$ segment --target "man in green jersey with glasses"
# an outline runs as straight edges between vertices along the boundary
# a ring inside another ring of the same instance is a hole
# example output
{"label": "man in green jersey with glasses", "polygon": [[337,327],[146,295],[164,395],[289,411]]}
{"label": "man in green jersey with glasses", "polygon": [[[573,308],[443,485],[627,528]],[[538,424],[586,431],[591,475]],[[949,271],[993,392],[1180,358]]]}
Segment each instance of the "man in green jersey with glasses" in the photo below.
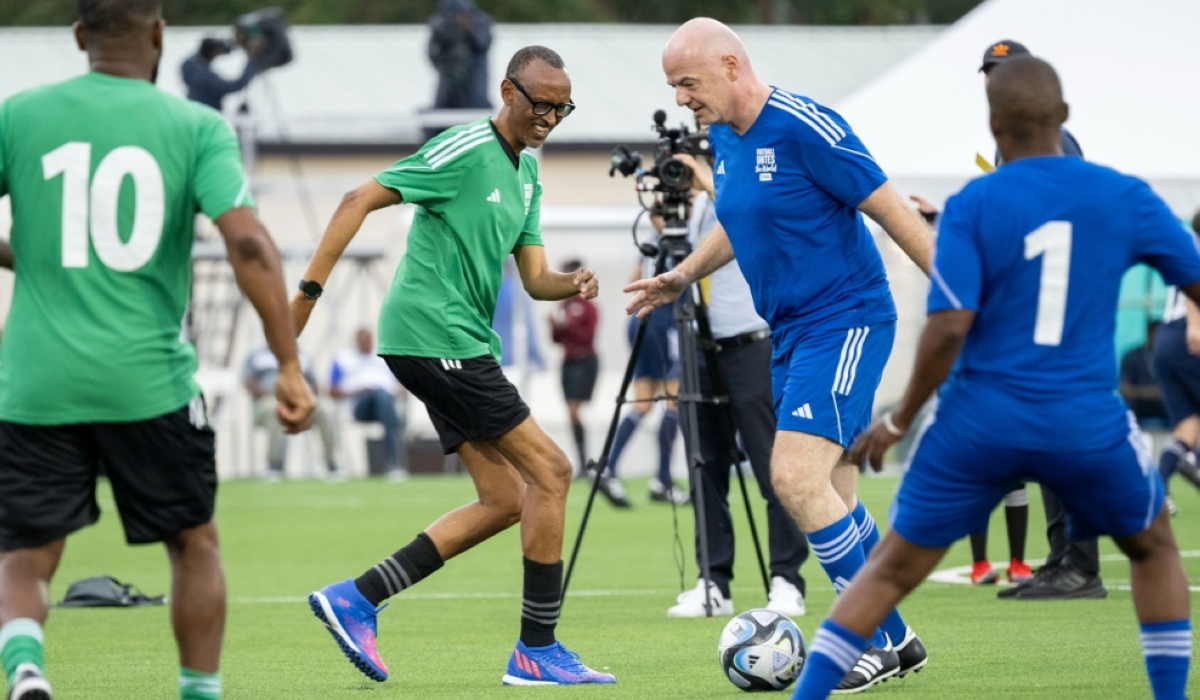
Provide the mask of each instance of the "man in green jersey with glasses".
{"label": "man in green jersey with glasses", "polygon": [[160,0],[79,0],[75,37],[88,58],[91,72],[70,80],[20,93],[0,104],[0,196],[9,195],[12,211],[11,248],[0,245],[0,264],[15,269],[15,288],[0,359],[0,650],[12,700],[49,700],[52,691],[44,675],[43,627],[47,614],[46,589],[61,557],[67,536],[99,519],[95,488],[98,469],[106,471],[129,543],[165,543],[172,567],[171,616],[180,656],[179,690],[182,700],[215,700],[221,694],[218,667],[225,617],[225,588],[213,518],[216,484],[214,437],[197,383],[195,349],[180,338],[189,295],[194,216],[199,210],[214,220],[224,236],[237,281],[262,318],[268,342],[280,363],[277,416],[290,433],[306,428],[315,403],[301,375],[279,255],[254,210],[235,137],[216,112],[159,91],[153,84],[162,51],[163,29]]}
{"label": "man in green jersey with glasses", "polygon": [[614,676],[589,669],[554,638],[562,594],[562,547],[566,497],[573,471],[569,459],[531,417],[529,409],[499,368],[500,339],[491,328],[505,259],[514,254],[525,289],[539,301],[596,296],[599,287],[591,269],[562,273],[548,269],[540,227],[540,187],[536,160],[522,150],[542,145],[551,130],[573,111],[570,80],[558,53],[533,45],[515,53],[500,87],[504,105],[498,115],[448,130],[345,197],[319,245],[291,308],[301,329],[336,262],[370,211],[404,202],[417,205],[405,253],[380,313],[378,350],[400,382],[426,406],[446,454],[458,453],[475,483],[479,499],[442,517],[400,550],[360,576],[326,587],[310,596],[310,604],[351,662],[370,678],[383,682],[389,673],[376,648],[376,609],[383,601],[435,572],[449,559],[520,521],[524,559],[524,587],[520,637],[502,681],[511,685],[613,683]]}

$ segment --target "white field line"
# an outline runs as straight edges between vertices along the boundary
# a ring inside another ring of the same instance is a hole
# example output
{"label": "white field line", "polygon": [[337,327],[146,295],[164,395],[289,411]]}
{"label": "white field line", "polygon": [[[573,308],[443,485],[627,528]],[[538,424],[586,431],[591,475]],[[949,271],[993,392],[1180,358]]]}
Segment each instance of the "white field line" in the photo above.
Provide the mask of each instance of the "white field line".
{"label": "white field line", "polygon": [[[973,566],[967,565],[939,570],[931,574],[927,580],[940,583],[972,585],[969,576]],[[1127,557],[1121,554],[1106,554],[1100,556],[1100,561],[1127,561]],[[1180,551],[1181,558],[1200,558],[1200,550]],[[1126,583],[1106,586],[1111,590],[1130,591],[1131,587]],[[1009,562],[993,562],[992,565],[998,572],[1006,568]],[[1045,560],[1029,560],[1028,564],[1037,565],[1043,564]],[[1200,585],[1188,586],[1192,592],[1200,592]],[[1007,582],[998,582],[999,586],[1009,586]]]}
{"label": "white field line", "polygon": [[[510,592],[485,592],[405,593],[392,599],[392,603],[407,600],[461,600],[484,599],[519,599],[522,594],[518,591]],[[567,597],[620,597],[674,595],[679,593],[673,589],[602,589],[598,590],[586,590],[570,591]],[[306,602],[308,596],[280,596],[276,597],[243,597],[233,598],[231,602],[249,604],[288,604]]]}
{"label": "white field line", "polygon": [[[410,592],[394,597],[393,602],[425,600],[469,600],[516,599],[521,597],[521,593],[516,591],[499,592],[458,592],[428,593]],[[631,597],[676,595],[678,591],[671,589],[598,589],[594,590],[576,590],[569,592],[568,597]],[[969,576],[972,567],[968,565],[936,571],[927,578],[930,582],[971,585]],[[307,602],[307,596],[269,596],[265,597],[239,597],[231,599],[234,604],[293,604]],[[1100,557],[1101,561],[1127,561],[1126,557],[1119,554],[1107,554]],[[1200,558],[1200,549],[1180,552],[1181,558]],[[1119,584],[1106,586],[1111,590],[1129,591],[1131,586],[1123,582]],[[993,567],[1000,570],[1007,566],[1008,562],[993,562]],[[1045,560],[1029,560],[1029,565],[1041,565]],[[1200,585],[1189,586],[1193,592],[1200,592]],[[745,592],[762,590],[755,588],[744,588]],[[999,586],[1010,585],[1000,581]]]}

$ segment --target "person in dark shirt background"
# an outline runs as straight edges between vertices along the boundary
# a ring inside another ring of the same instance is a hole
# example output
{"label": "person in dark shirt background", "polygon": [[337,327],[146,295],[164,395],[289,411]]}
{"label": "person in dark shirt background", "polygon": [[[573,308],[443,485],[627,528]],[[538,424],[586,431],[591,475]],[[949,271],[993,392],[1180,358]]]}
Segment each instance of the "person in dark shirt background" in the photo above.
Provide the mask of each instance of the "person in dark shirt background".
{"label": "person in dark shirt background", "polygon": [[[594,340],[599,318],[598,310],[595,302],[578,295],[562,301],[550,319],[553,341],[563,346],[564,356],[561,373],[563,391],[567,404],[574,438],[578,452],[579,462],[578,476],[585,476],[587,463],[586,432],[581,419],[581,412],[584,404],[591,400],[599,370],[598,359],[594,347]],[[569,260],[562,268],[564,272],[573,272],[583,267],[581,260]]]}
{"label": "person in dark shirt background", "polygon": [[245,43],[244,47],[248,55],[248,59],[242,75],[233,81],[220,76],[212,68],[210,63],[218,57],[232,52],[230,43],[214,38],[204,38],[197,53],[185,60],[181,67],[182,79],[187,88],[187,98],[221,111],[224,97],[230,94],[238,92],[246,88],[259,71],[255,58],[264,46],[262,41],[253,40]]}
{"label": "person in dark shirt background", "polygon": [[492,19],[470,0],[441,0],[437,12],[429,18],[430,37],[428,47],[428,55],[439,77],[434,109],[491,109],[491,104],[488,96],[487,57],[492,40]]}
{"label": "person in dark shirt background", "polygon": [[1147,324],[1146,342],[1141,346],[1128,350],[1123,356],[1120,365],[1120,379],[1119,392],[1140,423],[1148,421],[1159,421],[1163,427],[1167,425],[1166,411],[1154,370],[1154,340],[1159,324],[1156,320]]}

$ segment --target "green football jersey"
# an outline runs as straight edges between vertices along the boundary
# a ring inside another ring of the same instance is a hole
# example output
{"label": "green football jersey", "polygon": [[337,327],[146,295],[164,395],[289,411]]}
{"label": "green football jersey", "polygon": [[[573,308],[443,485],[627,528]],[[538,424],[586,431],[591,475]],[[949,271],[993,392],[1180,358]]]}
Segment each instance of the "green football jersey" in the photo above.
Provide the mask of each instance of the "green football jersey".
{"label": "green football jersey", "polygon": [[11,239],[15,260],[15,289],[0,354],[0,420],[33,425],[143,421],[181,408],[197,394],[195,349],[183,340],[181,329],[189,298],[194,217],[198,210],[214,219],[234,207],[253,206],[234,134],[215,110],[163,93],[149,82],[93,73],[18,94],[0,104],[0,196],[10,195],[13,220]]}
{"label": "green football jersey", "polygon": [[374,178],[382,185],[399,192],[404,202],[417,205],[404,254],[380,312],[378,353],[449,359],[466,359],[490,354],[500,359],[501,342],[491,326],[501,285],[504,260],[520,245],[543,245],[539,219],[541,190],[535,158],[527,154],[519,155],[519,167],[515,167],[488,118],[446,131],[425,144],[417,153],[394,164]]}

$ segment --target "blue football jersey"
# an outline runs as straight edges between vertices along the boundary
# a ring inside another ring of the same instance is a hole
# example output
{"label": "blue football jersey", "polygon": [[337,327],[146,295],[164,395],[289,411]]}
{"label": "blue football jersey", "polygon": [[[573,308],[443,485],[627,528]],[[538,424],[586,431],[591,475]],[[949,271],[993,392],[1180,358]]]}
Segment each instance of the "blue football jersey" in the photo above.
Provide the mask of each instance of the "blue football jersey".
{"label": "blue football jersey", "polygon": [[1169,284],[1186,285],[1200,280],[1200,251],[1172,213],[1144,182],[1077,158],[1041,157],[1018,160],[974,181],[949,200],[939,225],[928,312],[968,308],[977,314],[961,354],[957,379],[947,390],[937,414],[981,440],[1024,449],[1103,449],[1127,438],[1129,430],[1124,403],[1115,392],[1118,382],[1114,342],[1116,315],[1122,274],[1134,264],[1145,263],[1157,269]]}
{"label": "blue football jersey", "polygon": [[819,325],[835,328],[865,326],[895,320],[896,316],[881,256],[856,207],[888,179],[868,151],[840,115],[803,97],[776,89],[752,126],[741,136],[726,125],[714,124],[709,131],[714,153],[714,177],[717,217],[728,234],[739,263],[750,286],[757,310],[779,337]]}

